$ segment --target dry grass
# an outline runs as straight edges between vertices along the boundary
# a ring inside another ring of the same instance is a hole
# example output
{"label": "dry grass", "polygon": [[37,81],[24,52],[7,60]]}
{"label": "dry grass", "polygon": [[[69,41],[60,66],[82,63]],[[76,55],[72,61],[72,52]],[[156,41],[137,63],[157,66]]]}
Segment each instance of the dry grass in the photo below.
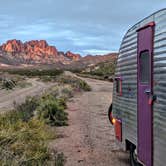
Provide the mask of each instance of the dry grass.
{"label": "dry grass", "polygon": [[17,112],[9,112],[5,114],[0,116],[0,160],[1,158],[0,164],[3,165],[10,165],[11,162],[13,166],[14,165],[16,164],[21,165],[36,165],[44,163],[42,162],[46,162],[50,161],[49,154],[47,147],[47,142],[51,139],[55,138],[55,134],[53,134],[49,128],[49,126],[46,126],[44,122],[37,119],[33,119],[33,118],[26,122],[27,121],[22,121],[22,120]]}
{"label": "dry grass", "polygon": [[6,113],[0,115],[0,165],[8,165],[6,166],[15,165],[26,165],[30,166],[43,165],[48,165],[63,166],[65,162],[65,158],[63,153],[51,152],[48,148],[48,144],[51,140],[56,138],[55,130],[56,129],[50,126],[60,126],[67,125],[68,118],[67,117],[67,113],[63,111],[66,107],[66,99],[52,94],[46,93],[41,96],[31,97],[27,98],[25,102],[20,105],[15,104],[15,109]]}

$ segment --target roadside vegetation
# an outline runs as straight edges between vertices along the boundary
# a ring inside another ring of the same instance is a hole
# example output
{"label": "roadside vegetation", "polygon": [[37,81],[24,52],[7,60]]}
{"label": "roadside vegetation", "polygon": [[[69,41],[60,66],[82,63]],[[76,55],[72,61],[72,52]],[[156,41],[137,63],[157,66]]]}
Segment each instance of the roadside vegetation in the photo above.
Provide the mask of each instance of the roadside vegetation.
{"label": "roadside vegetation", "polygon": [[62,74],[63,72],[62,70],[54,69],[35,69],[25,68],[23,69],[1,69],[1,72],[6,72],[10,74],[20,75],[25,76],[31,77],[38,76],[56,76]]}
{"label": "roadside vegetation", "polygon": [[19,88],[23,88],[33,85],[29,82],[27,82],[26,78],[22,76],[15,75],[3,74],[5,75],[0,75],[0,89],[2,89],[11,90],[18,87]]}
{"label": "roadside vegetation", "polygon": [[57,81],[62,84],[67,84],[72,85],[70,86],[76,90],[81,91],[79,90],[87,91],[91,91],[91,87],[87,84],[88,83],[83,80],[77,77],[73,76],[71,76],[63,75],[59,77]]}
{"label": "roadside vegetation", "polygon": [[47,82],[51,81],[63,73],[63,71],[62,70],[54,69],[33,69],[25,68],[23,69],[0,69],[0,89],[12,90],[13,89],[17,87],[24,88],[28,86],[31,86],[31,83],[27,82],[26,79],[31,77],[35,77],[39,78],[43,81]]}
{"label": "roadside vegetation", "polygon": [[72,86],[70,87],[74,89],[72,90],[81,91],[91,91],[91,87],[83,80],[75,76],[68,75],[62,74],[61,75],[57,77],[51,76],[41,76],[40,79],[41,81],[46,82],[56,82],[60,84],[60,85],[64,85],[66,84]]}
{"label": "roadside vegetation", "polygon": [[[49,89],[40,96],[27,97],[24,103],[20,104],[14,103],[14,109],[9,111],[5,113],[0,113],[0,165],[10,166],[11,165],[29,166],[48,165],[63,166],[66,160],[66,159],[63,153],[59,153],[55,150],[50,149],[48,145],[52,140],[57,138],[56,132],[56,128],[62,126],[68,126],[68,113],[65,111],[67,107],[67,101],[74,96],[75,91],[90,91],[91,89],[89,85],[84,81],[76,77],[63,75],[58,76],[50,75],[45,75],[43,76],[39,75],[40,80],[48,82],[52,81],[55,82],[55,86]],[[0,86],[6,89],[11,89],[15,88],[24,77],[17,75],[17,80],[14,74],[6,83],[0,76]]]}
{"label": "roadside vegetation", "polygon": [[59,93],[51,90],[53,94],[49,93],[46,93],[41,96],[32,97],[28,97],[25,102],[19,105],[15,104],[15,109],[0,115],[0,165],[55,165],[59,166],[64,165],[65,159],[64,155],[59,153],[50,151],[48,147],[48,144],[51,140],[56,138],[56,131],[54,127],[68,125],[68,114],[64,111],[67,107],[65,102],[68,100],[59,95]]}

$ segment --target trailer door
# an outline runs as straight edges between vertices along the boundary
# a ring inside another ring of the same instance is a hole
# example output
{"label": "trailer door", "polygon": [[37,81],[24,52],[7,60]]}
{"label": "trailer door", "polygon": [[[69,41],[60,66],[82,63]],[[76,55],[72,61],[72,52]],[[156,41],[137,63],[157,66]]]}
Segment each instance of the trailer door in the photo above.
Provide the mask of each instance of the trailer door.
{"label": "trailer door", "polygon": [[142,162],[147,166],[152,166],[153,160],[152,162],[153,151],[152,153],[153,145],[153,139],[152,134],[153,136],[152,113],[153,115],[152,108],[152,104],[153,84],[153,45],[154,27],[154,23],[150,23],[146,26],[141,28],[137,31],[138,33],[138,43],[137,41],[138,46],[137,50],[138,50],[137,54],[138,72],[138,82],[137,80],[138,88],[138,149],[137,147],[138,153],[138,159]]}

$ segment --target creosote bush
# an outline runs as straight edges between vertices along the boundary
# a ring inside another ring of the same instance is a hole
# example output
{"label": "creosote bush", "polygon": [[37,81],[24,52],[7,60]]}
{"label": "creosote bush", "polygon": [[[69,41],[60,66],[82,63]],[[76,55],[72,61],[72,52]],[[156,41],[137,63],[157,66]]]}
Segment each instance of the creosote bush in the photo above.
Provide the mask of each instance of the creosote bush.
{"label": "creosote bush", "polygon": [[27,97],[24,103],[17,105],[18,104],[14,103],[15,110],[14,110],[17,115],[18,116],[20,116],[18,117],[24,121],[27,121],[34,116],[34,112],[36,109],[38,105],[39,107],[39,98],[37,97]]}
{"label": "creosote bush", "polygon": [[55,76],[59,75],[63,73],[63,71],[58,69],[39,69],[31,68],[33,69],[27,68],[23,68],[21,69],[1,69],[2,72],[6,72],[13,75],[13,74],[16,75],[27,76],[31,77],[36,76]]}
{"label": "creosote bush", "polygon": [[25,102],[20,105],[16,105],[15,103],[15,111],[20,118],[21,119],[24,121],[27,121],[33,117],[34,117],[40,120],[49,125],[54,126],[62,126],[67,125],[68,118],[68,114],[64,111],[67,107],[65,98],[57,98],[55,97],[51,94],[46,94],[40,97],[28,97],[25,101]]}
{"label": "creosote bush", "polygon": [[70,85],[76,90],[91,91],[91,87],[83,80],[77,77],[71,76],[61,75],[63,76],[59,77],[58,82],[65,84],[69,84]]}
{"label": "creosote bush", "polygon": [[14,80],[8,79],[2,79],[1,82],[1,88],[4,89],[9,90],[13,89],[16,85],[16,82]]}
{"label": "creosote bush", "polygon": [[40,100],[40,103],[38,107],[36,109],[37,117],[42,120],[47,124],[48,124],[52,126],[63,126],[67,125],[68,118],[67,117],[68,114],[65,112],[64,111],[65,107],[66,109],[66,101],[62,98],[56,99],[51,95],[45,95],[47,96],[43,96]]}
{"label": "creosote bush", "polygon": [[12,90],[17,87],[21,88],[25,88],[31,86],[32,84],[25,79],[25,77],[17,75],[2,74],[4,75],[0,75],[0,89]]}
{"label": "creosote bush", "polygon": [[50,131],[48,126],[46,126],[42,121],[33,118],[26,122],[21,120],[18,112],[14,112],[12,111],[0,116],[0,164],[3,165],[39,165],[45,163],[46,163],[52,159],[49,158],[49,154],[48,150],[47,145],[48,140],[55,138],[55,135]]}

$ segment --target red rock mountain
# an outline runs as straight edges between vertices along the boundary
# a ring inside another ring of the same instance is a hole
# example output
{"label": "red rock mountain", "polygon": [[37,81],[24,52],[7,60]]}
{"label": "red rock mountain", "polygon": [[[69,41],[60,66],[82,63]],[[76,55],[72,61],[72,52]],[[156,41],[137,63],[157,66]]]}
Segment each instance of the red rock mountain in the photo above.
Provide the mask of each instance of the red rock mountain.
{"label": "red rock mountain", "polygon": [[97,56],[88,55],[82,58],[79,54],[75,54],[69,51],[65,53],[57,50],[55,46],[51,46],[44,40],[36,40],[28,41],[23,43],[22,41],[13,39],[15,40],[10,40],[0,46],[0,67],[5,64],[10,65],[19,66],[23,64],[44,64],[48,65],[52,64],[58,66],[62,68],[71,69],[78,69],[85,68],[88,66],[93,66],[101,62],[104,62],[113,60],[117,58],[118,54],[116,53],[112,53],[105,55],[95,55]]}
{"label": "red rock mountain", "polygon": [[10,40],[5,43],[1,46],[0,47],[0,51],[3,53],[11,54],[13,58],[18,59],[22,62],[20,63],[53,63],[60,62],[65,64],[69,64],[72,61],[77,61],[82,57],[78,54],[75,54],[69,51],[66,54],[62,52],[58,52],[58,51],[55,46],[49,46],[47,42],[44,40],[34,40],[23,43],[22,41],[13,39],[15,40]]}

